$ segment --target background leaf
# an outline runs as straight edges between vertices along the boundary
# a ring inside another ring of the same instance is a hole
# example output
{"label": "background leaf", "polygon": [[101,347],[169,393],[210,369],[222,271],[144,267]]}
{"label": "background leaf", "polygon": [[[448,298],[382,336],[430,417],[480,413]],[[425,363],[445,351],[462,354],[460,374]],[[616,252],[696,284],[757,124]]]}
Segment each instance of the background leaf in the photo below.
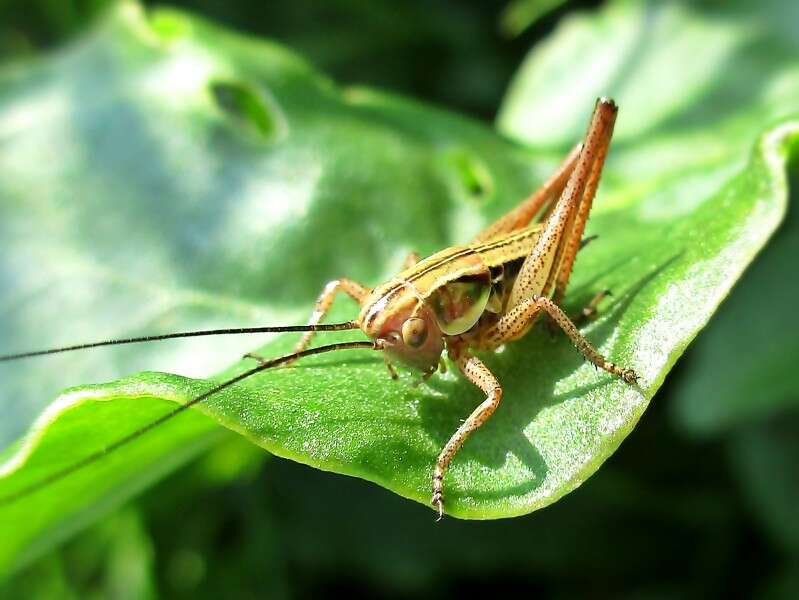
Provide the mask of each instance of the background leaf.
{"label": "background leaf", "polygon": [[[55,221],[4,271],[26,291],[60,279],[107,300],[128,285],[127,305],[91,306],[98,328],[145,305],[135,330],[258,320],[301,319],[322,281],[345,273],[371,283],[393,271],[410,248],[425,252],[464,239],[531,189],[581,133],[532,155],[463,120],[365,90],[340,91],[279,49],[231,37],[172,13],[160,13],[148,24],[125,8],[123,15],[57,61],[34,72],[9,73],[5,89],[30,93],[6,111],[19,155],[6,155],[13,173],[8,205],[16,209],[40,185],[40,222]],[[602,239],[581,256],[569,307],[577,308],[597,289],[612,286],[618,299],[586,333],[618,362],[629,361],[644,375],[645,398],[582,365],[566,343],[535,336],[490,359],[507,388],[503,410],[460,455],[449,480],[449,508],[457,515],[486,517],[519,514],[552,501],[585,479],[621,443],[670,367],[779,219],[785,192],[780,163],[796,125],[787,122],[762,139],[748,165],[742,161],[757,135],[752,131],[741,154],[705,173],[702,162],[684,193],[691,199],[665,211],[662,200],[612,169],[590,230]],[[221,395],[205,409],[276,453],[371,479],[426,503],[431,465],[439,448],[480,396],[452,375],[420,388],[387,385],[381,362],[359,357],[313,362],[254,380],[236,394]],[[153,477],[147,466],[211,425],[194,415],[159,435],[175,437],[117,457],[131,472],[110,461],[65,485],[95,484],[93,494],[40,495],[39,501],[0,515],[19,521],[32,509],[46,516],[15,538],[8,557],[38,537],[31,556],[56,538],[56,523],[73,523],[76,510],[94,515],[139,467]],[[109,408],[131,400],[125,414],[88,441],[101,444],[166,409],[151,398],[186,399],[209,384],[163,375],[147,375],[73,393],[69,398],[114,399]],[[52,465],[55,453],[67,465],[72,457],[56,444],[60,432],[69,440],[69,417],[82,426],[96,425],[91,402],[81,403],[54,422],[29,464],[2,483],[4,492],[36,478],[35,463]],[[58,174],[27,170],[53,138],[37,139],[26,126],[24,105],[54,111],[70,160]],[[44,338],[49,318],[18,299],[5,327],[27,323]],[[181,371],[181,355],[133,348],[130,357],[163,360],[157,366]],[[46,272],[28,273],[22,268],[35,254],[49,267],[72,255],[60,277]],[[29,213],[10,222],[8,240],[18,241],[34,234]],[[49,284],[51,324],[72,308]],[[242,351],[233,341],[201,355],[208,360]],[[279,339],[264,350],[273,353],[290,346],[292,339]],[[65,117],[61,86],[75,87]],[[677,179],[691,156],[656,183]],[[70,225],[92,222],[92,238],[85,239],[86,226],[70,230]],[[85,90],[101,88],[93,103],[84,100]],[[88,183],[73,175],[92,165]],[[80,145],[73,138],[73,123],[82,124]],[[490,175],[475,189],[473,173]],[[151,302],[141,293],[167,290]],[[102,212],[110,197],[117,215]],[[196,308],[180,323],[176,312]],[[87,203],[71,205],[74,193]],[[89,289],[86,272],[97,273]],[[583,107],[583,128],[591,100]],[[352,314],[342,303],[338,315]],[[638,149],[651,158],[650,145]]]}

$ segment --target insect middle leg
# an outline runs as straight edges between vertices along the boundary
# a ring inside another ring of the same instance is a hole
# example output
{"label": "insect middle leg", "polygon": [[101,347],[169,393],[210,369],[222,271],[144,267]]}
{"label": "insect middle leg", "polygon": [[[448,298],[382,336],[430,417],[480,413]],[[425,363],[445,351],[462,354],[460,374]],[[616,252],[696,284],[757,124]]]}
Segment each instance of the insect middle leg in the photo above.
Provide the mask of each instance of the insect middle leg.
{"label": "insect middle leg", "polygon": [[469,436],[485,422],[493,414],[500,402],[502,394],[502,389],[497,379],[485,365],[476,357],[465,352],[457,358],[457,365],[466,378],[478,387],[486,394],[486,398],[470,415],[451,437],[438,456],[433,476],[433,492],[431,503],[438,511],[439,519],[443,517],[443,480],[447,469],[453,458]]}
{"label": "insect middle leg", "polygon": [[404,260],[403,264],[403,268],[407,269],[417,264],[420,260],[420,255],[415,251],[409,253]]}

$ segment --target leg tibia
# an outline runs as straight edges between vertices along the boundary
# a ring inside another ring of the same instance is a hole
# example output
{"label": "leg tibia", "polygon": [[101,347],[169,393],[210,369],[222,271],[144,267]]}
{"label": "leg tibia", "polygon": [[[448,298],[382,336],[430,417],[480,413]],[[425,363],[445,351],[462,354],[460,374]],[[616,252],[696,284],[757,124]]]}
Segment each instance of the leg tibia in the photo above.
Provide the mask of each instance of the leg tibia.
{"label": "leg tibia", "polygon": [[444,447],[439,455],[433,475],[433,494],[431,502],[438,512],[440,519],[443,514],[443,481],[445,473],[453,458],[469,436],[485,422],[493,413],[501,401],[502,392],[499,382],[485,365],[475,357],[465,354],[457,358],[457,365],[466,378],[482,390],[486,395],[486,399],[479,405],[456,431]]}
{"label": "leg tibia", "polygon": [[628,384],[637,382],[637,376],[632,369],[624,368],[606,360],[579,331],[566,314],[549,298],[535,296],[519,305],[505,315],[490,329],[483,336],[480,341],[481,347],[490,348],[495,348],[503,343],[519,337],[519,332],[525,332],[543,309],[568,337],[585,358],[597,367],[619,377]]}
{"label": "leg tibia", "polygon": [[569,154],[553,175],[535,192],[515,208],[501,217],[481,232],[474,241],[479,242],[486,241],[498,236],[507,234],[527,226],[536,215],[541,211],[542,207],[549,206],[556,200],[561,193],[573,169],[580,151],[579,144]]}
{"label": "leg tibia", "polygon": [[[308,322],[309,325],[318,325],[329,310],[333,302],[338,291],[343,291],[359,303],[370,293],[369,289],[350,279],[342,278],[343,279],[333,280],[327,284],[318,298],[315,305],[315,309]],[[294,348],[294,353],[301,352],[308,348],[315,333],[314,331],[305,332]],[[246,353],[243,358],[251,358],[263,363],[266,359],[255,353]]]}
{"label": "leg tibia", "polygon": [[[352,280],[346,278],[342,278],[330,282],[326,285],[316,302],[315,308],[308,322],[309,325],[315,325],[319,324],[331,307],[336,295],[339,291],[343,291],[359,303],[368,295],[369,290],[360,284]],[[315,332],[310,331],[305,333],[296,345],[294,349],[295,352],[300,352],[307,349],[313,337]]]}

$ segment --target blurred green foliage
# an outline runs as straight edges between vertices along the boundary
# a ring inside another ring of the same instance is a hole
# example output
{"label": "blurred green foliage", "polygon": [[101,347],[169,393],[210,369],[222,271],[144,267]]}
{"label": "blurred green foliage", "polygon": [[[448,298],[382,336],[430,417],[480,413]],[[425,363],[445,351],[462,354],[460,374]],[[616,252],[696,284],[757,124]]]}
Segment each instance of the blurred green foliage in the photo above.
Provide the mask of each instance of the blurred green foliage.
{"label": "blurred green foliage", "polygon": [[[542,512],[509,522],[465,523],[452,520],[433,526],[427,510],[361,481],[329,476],[287,461],[267,458],[251,445],[232,440],[121,511],[26,570],[0,592],[9,597],[229,597],[311,596],[338,591],[394,597],[422,593],[448,596],[466,592],[543,594],[564,597],[711,597],[732,595],[790,599],[799,596],[799,546],[795,508],[799,503],[796,481],[799,391],[792,381],[797,360],[794,301],[799,292],[793,261],[799,238],[799,223],[790,213],[787,221],[665,383],[645,417],[615,456],[574,494]],[[713,2],[679,4],[691,15],[698,6],[706,24],[717,22],[753,33],[761,45],[775,39],[785,54],[759,51],[757,42],[739,49],[738,60],[712,72],[729,85],[720,92],[731,104],[747,105],[752,99],[735,81],[777,93],[792,81],[781,74],[766,83],[745,78],[772,62],[792,65],[790,40],[799,39],[795,2],[787,0],[755,4],[751,12]],[[444,89],[418,84],[408,72],[423,71],[417,63],[393,80],[391,68],[360,81],[407,91],[488,115],[505,90],[504,76],[514,71],[522,55],[492,37],[502,3],[492,8],[466,9],[490,16],[473,22],[487,41],[476,54],[502,58],[467,66],[478,77],[449,80]],[[7,1],[1,48],[10,53],[27,52],[81,31],[95,4],[58,25],[48,2],[34,2],[29,12]],[[303,17],[325,36],[352,31],[362,12],[360,3],[335,3],[344,24],[337,24],[324,9],[307,5]],[[415,4],[421,27],[446,32],[460,9],[447,6],[438,17]],[[230,23],[252,13],[249,3],[206,3],[200,7]],[[292,45],[335,75],[342,73],[324,62],[332,43],[318,51],[298,43]],[[698,114],[688,102],[683,116],[697,127],[713,115],[713,96]],[[792,203],[798,201],[799,176],[793,163]],[[571,17],[569,4],[552,16],[553,22]],[[454,56],[460,46],[440,35]],[[435,65],[441,47],[433,47],[428,61]],[[485,81],[485,95],[476,92],[475,80]],[[248,26],[257,27],[258,17],[247,18]]]}
{"label": "blurred green foliage", "polygon": [[[599,0],[573,0],[567,9],[557,10],[550,0],[524,0],[510,16],[510,27],[514,32],[524,29],[523,34],[508,39],[502,31],[497,17],[505,6],[504,0],[447,0],[394,2],[388,0],[305,0],[259,2],[248,0],[177,0],[171,2],[143,1],[148,6],[168,5],[195,11],[220,24],[286,44],[311,62],[316,68],[344,84],[363,84],[406,93],[467,111],[490,119],[495,114],[520,57],[538,39],[552,28],[567,10],[599,4]],[[83,31],[116,0],[37,0],[23,4],[17,0],[4,0],[0,5],[0,51],[8,57],[30,54],[38,49],[51,48]]]}

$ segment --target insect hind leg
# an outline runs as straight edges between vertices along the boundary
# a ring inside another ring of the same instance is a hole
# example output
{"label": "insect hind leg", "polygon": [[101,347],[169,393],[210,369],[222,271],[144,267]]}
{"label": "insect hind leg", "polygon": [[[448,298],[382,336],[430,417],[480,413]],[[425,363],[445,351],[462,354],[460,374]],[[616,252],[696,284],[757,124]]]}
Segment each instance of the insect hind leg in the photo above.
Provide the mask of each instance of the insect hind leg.
{"label": "insect hind leg", "polygon": [[[577,212],[572,231],[566,242],[564,254],[556,276],[553,298],[558,305],[564,296],[572,271],[579,250],[595,236],[583,239],[583,235],[590,211],[594,200],[612,136],[617,111],[615,104],[611,104],[607,118],[608,122],[603,137],[597,145],[593,162]],[[598,109],[603,105],[599,104]]]}
{"label": "insect hind leg", "polygon": [[[602,300],[613,295],[610,289],[603,289],[596,293],[578,312],[574,313],[570,316],[570,320],[576,325],[581,325],[596,318],[599,313],[598,307]],[[560,328],[556,322],[552,318],[548,318],[546,322],[546,326],[550,336],[554,337]]]}
{"label": "insect hind leg", "polygon": [[507,342],[521,337],[535,321],[542,310],[546,312],[550,317],[569,338],[574,345],[586,359],[594,365],[622,379],[625,383],[632,384],[637,382],[638,376],[632,369],[619,366],[605,359],[579,331],[576,326],[561,308],[550,299],[542,296],[535,295],[511,310],[481,336],[477,347],[484,349],[494,349]]}
{"label": "insect hind leg", "polygon": [[513,308],[535,295],[549,295],[564,269],[570,273],[572,263],[577,252],[590,205],[583,196],[587,190],[592,198],[598,184],[599,174],[611,137],[617,111],[615,103],[606,99],[599,99],[597,103],[579,156],[561,196],[547,220],[541,235],[525,260],[514,283],[509,300],[509,307]]}
{"label": "insect hind leg", "polygon": [[474,241],[479,242],[487,241],[498,236],[507,234],[527,226],[544,206],[547,212],[550,206],[554,203],[562,192],[576,163],[580,153],[581,145],[577,145],[564,160],[555,172],[542,186],[516,207],[491,224],[477,235]]}

